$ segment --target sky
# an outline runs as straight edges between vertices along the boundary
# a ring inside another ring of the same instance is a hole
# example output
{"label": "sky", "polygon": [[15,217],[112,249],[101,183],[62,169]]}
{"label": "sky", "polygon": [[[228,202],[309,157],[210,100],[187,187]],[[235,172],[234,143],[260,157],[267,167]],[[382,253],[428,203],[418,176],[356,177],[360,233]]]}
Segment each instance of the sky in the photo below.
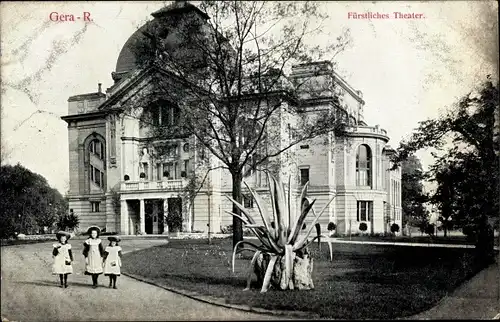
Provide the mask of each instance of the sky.
{"label": "sky", "polygon": [[[320,4],[329,17],[325,23],[327,32],[336,37],[344,28],[349,28],[351,36],[350,46],[336,58],[339,73],[356,89],[362,91],[365,102],[365,121],[370,125],[378,125],[387,130],[391,139],[389,144],[395,148],[423,120],[436,117],[485,79],[489,73],[498,80],[498,5],[496,1],[455,1],[409,2],[329,1]],[[104,90],[112,85],[111,73],[115,68],[120,50],[130,35],[147,20],[152,19],[150,14],[164,6],[164,2],[4,2],[0,3],[1,73],[1,124],[2,160],[11,164],[19,163],[46,178],[50,185],[65,193],[69,185],[69,164],[67,124],[59,118],[67,114],[69,96],[97,91],[98,83],[102,83]],[[388,19],[349,19],[349,12],[388,14]],[[82,18],[75,21],[51,21],[49,15],[54,12]],[[422,19],[394,19],[394,12],[423,14]],[[433,161],[427,150],[417,153],[426,169]],[[327,35],[319,35],[311,41],[321,44]],[[84,11],[90,13],[91,23],[82,21]]]}

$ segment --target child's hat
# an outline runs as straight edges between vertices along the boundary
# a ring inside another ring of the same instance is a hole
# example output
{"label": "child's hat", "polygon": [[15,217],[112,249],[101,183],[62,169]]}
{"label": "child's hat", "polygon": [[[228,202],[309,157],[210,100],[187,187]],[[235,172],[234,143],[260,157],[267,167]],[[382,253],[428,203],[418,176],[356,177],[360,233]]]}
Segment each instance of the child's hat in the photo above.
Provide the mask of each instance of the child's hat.
{"label": "child's hat", "polygon": [[62,236],[66,236],[67,239],[70,239],[71,238],[71,234],[67,232],[63,231],[60,231],[56,233],[56,238],[59,240]]}
{"label": "child's hat", "polygon": [[100,235],[101,231],[99,227],[95,226],[92,226],[88,228],[87,233],[88,234],[90,235],[92,231],[95,231],[93,230],[97,231],[98,235]]}
{"label": "child's hat", "polygon": [[109,236],[108,239],[110,241],[120,242],[121,240],[122,239],[118,236]]}

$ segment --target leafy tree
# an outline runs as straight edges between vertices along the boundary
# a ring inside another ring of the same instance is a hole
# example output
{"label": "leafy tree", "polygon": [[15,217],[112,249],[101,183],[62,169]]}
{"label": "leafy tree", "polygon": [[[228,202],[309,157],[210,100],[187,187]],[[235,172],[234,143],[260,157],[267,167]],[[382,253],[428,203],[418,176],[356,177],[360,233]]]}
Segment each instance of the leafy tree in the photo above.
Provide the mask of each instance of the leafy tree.
{"label": "leafy tree", "polygon": [[[452,216],[454,225],[463,228],[468,227],[463,232],[475,235],[476,245],[479,254],[485,259],[493,258],[493,235],[489,220],[497,218],[499,211],[498,184],[499,174],[498,148],[495,144],[494,133],[495,114],[498,110],[498,83],[494,84],[489,75],[487,80],[477,90],[472,92],[461,99],[454,108],[438,119],[432,119],[421,122],[408,141],[401,143],[398,149],[399,156],[395,159],[396,163],[403,161],[416,151],[425,148],[435,148],[443,153],[440,157],[434,154],[437,160],[430,170],[429,175],[437,183],[437,189],[431,200],[438,208],[444,221]],[[450,148],[446,148],[445,144],[451,141],[454,145]]]}
{"label": "leafy tree", "polygon": [[58,191],[50,187],[45,178],[28,170],[19,164],[14,166],[8,165],[2,165],[0,175],[0,237],[5,238],[14,237],[16,232],[21,233],[30,234],[38,232],[45,227],[51,227],[55,222],[58,215],[65,211],[66,207],[66,201]]}
{"label": "leafy tree", "polygon": [[[232,197],[236,202],[242,203],[242,182],[247,168],[282,169],[290,158],[286,158],[290,148],[303,141],[321,137],[328,141],[326,134],[334,132],[336,136],[344,135],[345,118],[343,113],[338,115],[329,108],[306,113],[307,102],[322,96],[333,106],[338,105],[334,88],[334,80],[328,72],[319,68],[313,74],[290,80],[284,75],[292,65],[327,59],[331,60],[349,44],[349,30],[338,37],[330,37],[320,46],[312,46],[307,38],[319,36],[324,28],[322,22],[327,18],[318,4],[311,2],[201,1],[199,8],[180,0],[169,8],[185,14],[162,17],[163,10],[154,14],[157,18],[140,29],[142,35],[131,47],[137,62],[141,64],[143,70],[152,70],[149,90],[131,99],[130,109],[144,108],[140,116],[142,123],[151,128],[151,136],[165,141],[172,138],[194,136],[196,147],[214,156],[232,177]],[[172,112],[176,122],[166,127],[164,122],[156,122],[165,102],[177,102]],[[233,217],[233,246],[243,238],[242,221],[237,217]],[[164,154],[159,140],[153,143],[160,155]],[[240,209],[233,203],[233,213],[240,215]],[[288,133],[288,138],[283,139],[282,132]]]}
{"label": "leafy tree", "polygon": [[420,160],[414,155],[410,155],[407,159],[403,161],[401,166],[402,170],[401,186],[402,198],[403,222],[403,226],[409,225],[416,227],[425,227],[428,221],[428,212],[424,205],[428,200],[428,196],[424,193],[423,186],[423,181],[427,178],[422,168]]}
{"label": "leafy tree", "polygon": [[360,231],[365,232],[368,228],[366,223],[365,222],[361,222],[363,223],[360,223],[359,228]]}

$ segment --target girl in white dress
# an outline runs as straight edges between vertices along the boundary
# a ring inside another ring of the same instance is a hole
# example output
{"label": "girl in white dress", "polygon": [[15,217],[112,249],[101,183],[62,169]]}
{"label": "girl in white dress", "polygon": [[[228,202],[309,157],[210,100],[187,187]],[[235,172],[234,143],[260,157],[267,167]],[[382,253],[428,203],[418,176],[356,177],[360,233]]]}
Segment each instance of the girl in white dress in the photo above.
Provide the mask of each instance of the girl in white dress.
{"label": "girl in white dress", "polygon": [[87,231],[90,236],[84,243],[84,247],[83,254],[85,258],[86,265],[85,270],[85,275],[92,275],[93,288],[97,288],[98,284],[98,276],[103,273],[103,263],[104,249],[102,244],[102,240],[98,237],[100,233],[100,229],[96,226],[92,226]]}
{"label": "girl in white dress", "polygon": [[117,236],[112,236],[108,237],[110,244],[105,248],[105,252],[104,259],[105,257],[104,268],[104,272],[105,276],[109,276],[109,287],[112,288],[117,289],[116,285],[117,277],[120,276],[121,258],[121,252],[122,248],[118,244],[121,239]]}
{"label": "girl in white dress", "polygon": [[67,288],[67,279],[68,275],[73,273],[72,263],[73,261],[73,257],[71,249],[71,246],[68,241],[71,235],[68,233],[63,231],[59,231],[56,235],[57,241],[59,242],[53,245],[53,253],[52,251],[54,261],[52,269],[52,273],[55,275],[59,274],[60,280],[60,286],[66,288]]}

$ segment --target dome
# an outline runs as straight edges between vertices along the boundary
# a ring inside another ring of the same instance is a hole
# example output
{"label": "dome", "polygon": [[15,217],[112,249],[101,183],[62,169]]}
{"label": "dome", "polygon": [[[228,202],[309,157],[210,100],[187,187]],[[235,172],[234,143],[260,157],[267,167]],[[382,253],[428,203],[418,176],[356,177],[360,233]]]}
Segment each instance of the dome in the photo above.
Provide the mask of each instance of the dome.
{"label": "dome", "polygon": [[131,48],[137,42],[146,41],[147,37],[143,35],[143,32],[151,28],[155,28],[155,25],[166,21],[165,18],[174,15],[181,15],[194,12],[206,21],[209,17],[197,7],[185,1],[175,1],[175,2],[151,14],[155,18],[148,22],[133,33],[125,43],[118,57],[115,70],[116,74],[126,73],[132,71],[138,67],[134,54]]}
{"label": "dome", "polygon": [[137,41],[146,41],[146,37],[141,33],[146,30],[152,22],[148,22],[140,28],[133,33],[126,42],[123,47],[119,54],[115,69],[116,73],[120,73],[129,72],[133,70],[137,67],[136,60],[131,48],[133,44]]}

